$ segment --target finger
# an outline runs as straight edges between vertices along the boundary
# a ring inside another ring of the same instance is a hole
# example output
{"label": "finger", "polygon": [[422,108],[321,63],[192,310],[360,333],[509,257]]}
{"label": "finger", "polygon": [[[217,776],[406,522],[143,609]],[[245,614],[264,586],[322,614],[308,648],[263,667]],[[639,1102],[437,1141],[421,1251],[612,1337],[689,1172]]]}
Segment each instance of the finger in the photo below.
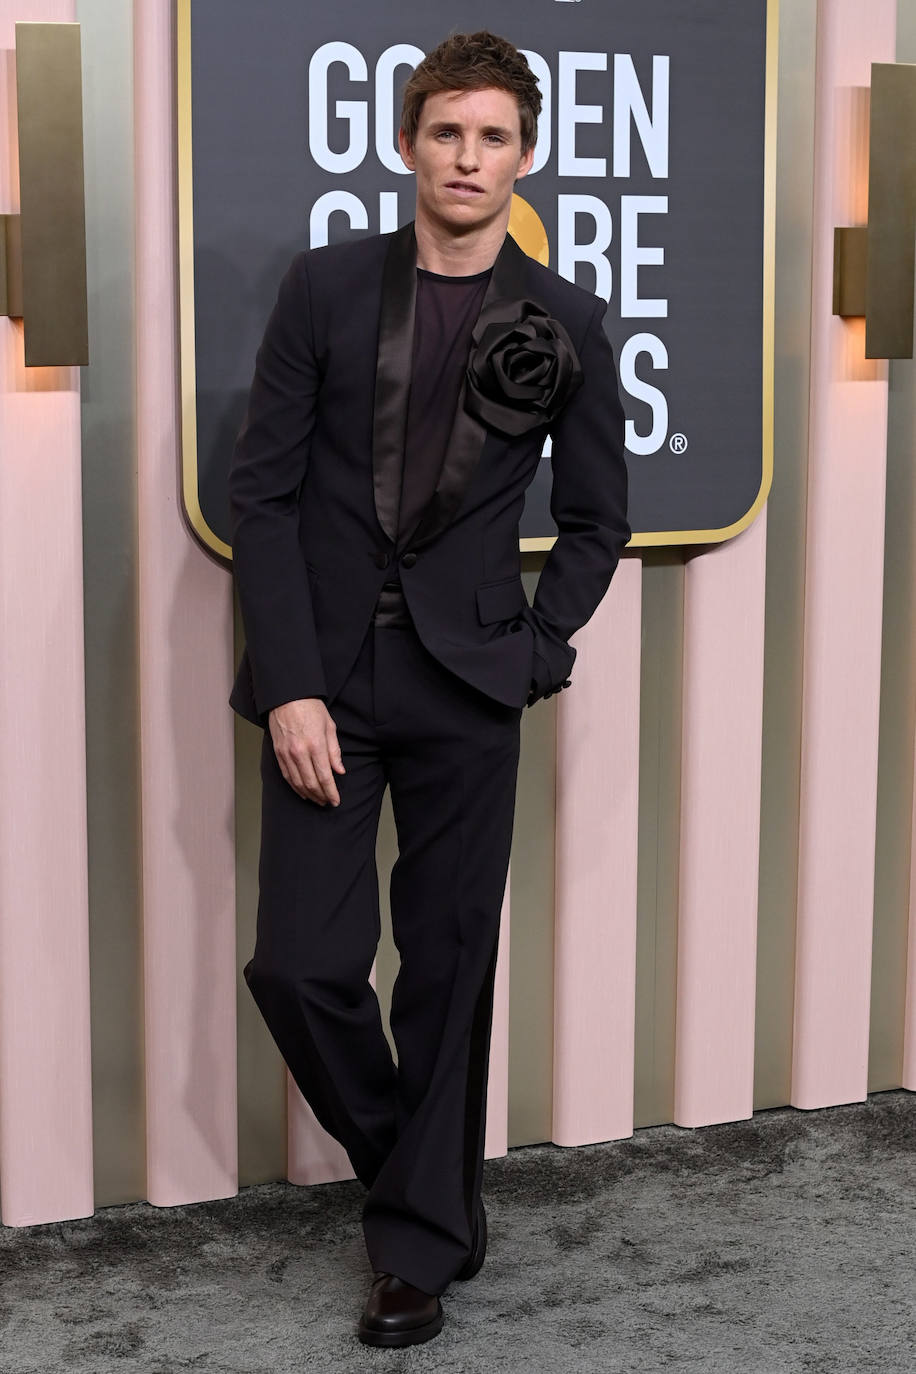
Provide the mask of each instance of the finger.
{"label": "finger", "polygon": [[313,759],[307,755],[300,762],[300,771],[303,783],[308,799],[324,807],[327,803],[323,788],[314,767]]}
{"label": "finger", "polygon": [[332,768],[339,773],[345,773],[346,769],[343,763],[341,749],[336,735],[336,731],[329,730],[328,735],[328,754]]}
{"label": "finger", "polygon": [[313,754],[311,761],[319,785],[325,798],[334,806],[339,804],[340,799],[331,768],[331,762],[326,750],[322,753]]}
{"label": "finger", "polygon": [[278,753],[278,758],[281,763],[281,770],[292,789],[303,799],[308,799],[308,782],[307,775],[302,766],[302,761],[288,748],[283,750],[282,754]]}

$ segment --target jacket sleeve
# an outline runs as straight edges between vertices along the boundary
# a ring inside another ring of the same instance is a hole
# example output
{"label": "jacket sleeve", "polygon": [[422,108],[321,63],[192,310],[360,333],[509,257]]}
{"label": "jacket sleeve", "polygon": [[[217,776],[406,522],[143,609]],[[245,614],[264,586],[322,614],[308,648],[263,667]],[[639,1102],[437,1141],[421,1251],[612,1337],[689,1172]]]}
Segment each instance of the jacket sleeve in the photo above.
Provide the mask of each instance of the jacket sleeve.
{"label": "jacket sleeve", "polygon": [[285,274],[258,353],[246,414],[231,458],[229,482],[233,559],[256,704],[261,715],[288,701],[327,695],[314,621],[308,576],[299,541],[299,494],[307,469],[321,376],[314,343],[307,255],[298,253]]}
{"label": "jacket sleeve", "polygon": [[624,415],[619,394],[613,351],[602,324],[607,305],[598,299],[579,354],[585,380],[552,426],[552,485],[549,509],[559,531],[541,572],[533,604],[522,613],[534,631],[533,675],[528,705],[565,687],[577,652],[567,640],[590,619],[606,593],[631,530],[627,520],[628,480],[624,452]]}

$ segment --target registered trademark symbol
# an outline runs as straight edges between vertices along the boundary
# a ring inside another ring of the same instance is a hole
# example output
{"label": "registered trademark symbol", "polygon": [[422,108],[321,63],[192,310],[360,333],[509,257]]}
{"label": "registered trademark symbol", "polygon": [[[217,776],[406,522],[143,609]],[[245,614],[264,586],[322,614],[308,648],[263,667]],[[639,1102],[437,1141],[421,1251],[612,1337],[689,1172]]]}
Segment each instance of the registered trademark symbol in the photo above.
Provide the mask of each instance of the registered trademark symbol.
{"label": "registered trademark symbol", "polygon": [[683,433],[677,432],[672,435],[669,441],[669,446],[672,452],[676,454],[681,454],[685,452],[688,447],[688,441],[686,437]]}

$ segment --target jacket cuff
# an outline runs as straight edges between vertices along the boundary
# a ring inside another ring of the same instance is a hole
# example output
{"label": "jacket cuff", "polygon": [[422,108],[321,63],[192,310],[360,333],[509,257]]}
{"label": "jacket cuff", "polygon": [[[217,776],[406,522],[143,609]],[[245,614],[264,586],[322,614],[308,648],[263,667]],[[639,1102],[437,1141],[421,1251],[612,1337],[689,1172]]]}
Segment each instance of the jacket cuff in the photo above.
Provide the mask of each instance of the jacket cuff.
{"label": "jacket cuff", "polygon": [[535,704],[538,700],[547,699],[561,690],[571,685],[571,678],[557,679],[547,661],[535,649],[532,667],[533,672],[527,704],[529,707]]}

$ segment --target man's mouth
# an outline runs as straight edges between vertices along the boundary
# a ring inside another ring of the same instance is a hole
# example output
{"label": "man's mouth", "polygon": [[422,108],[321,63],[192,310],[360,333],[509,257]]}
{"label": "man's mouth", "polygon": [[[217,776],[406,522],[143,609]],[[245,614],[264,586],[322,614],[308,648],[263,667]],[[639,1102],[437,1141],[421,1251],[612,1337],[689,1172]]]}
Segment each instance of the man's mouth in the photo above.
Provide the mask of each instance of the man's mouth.
{"label": "man's mouth", "polygon": [[474,195],[483,193],[483,188],[476,183],[462,180],[456,180],[446,183],[446,188],[457,192],[461,194]]}

